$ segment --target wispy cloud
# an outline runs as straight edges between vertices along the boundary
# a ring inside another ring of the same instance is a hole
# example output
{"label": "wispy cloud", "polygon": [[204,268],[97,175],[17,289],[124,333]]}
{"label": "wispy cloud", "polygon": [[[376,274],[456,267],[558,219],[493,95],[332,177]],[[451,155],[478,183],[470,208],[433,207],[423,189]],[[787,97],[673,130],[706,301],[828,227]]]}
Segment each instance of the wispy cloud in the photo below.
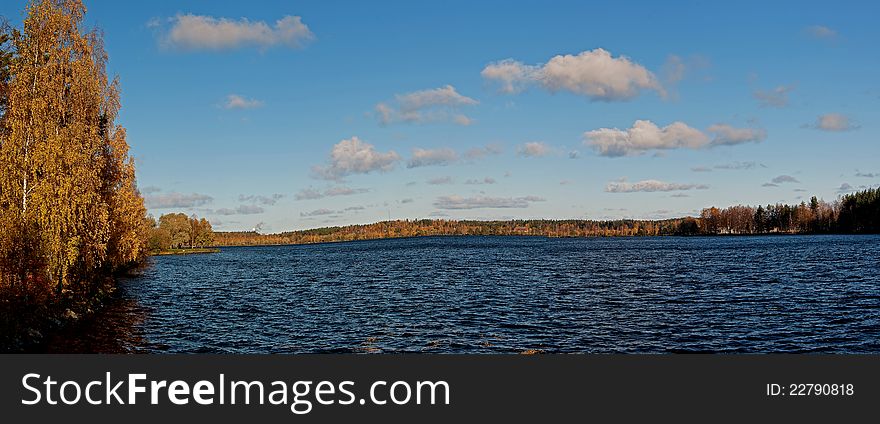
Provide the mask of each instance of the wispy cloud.
{"label": "wispy cloud", "polygon": [[223,105],[224,109],[250,109],[257,108],[263,106],[263,102],[255,99],[251,99],[235,94],[231,94],[227,96],[227,97]]}
{"label": "wispy cloud", "polygon": [[826,26],[820,25],[814,25],[806,28],[805,32],[810,36],[817,39],[822,39],[826,40],[835,39],[839,36],[838,35],[837,31]]}
{"label": "wispy cloud", "polygon": [[468,159],[481,159],[487,156],[500,154],[503,152],[503,148],[498,144],[491,143],[483,147],[478,147],[472,148],[468,150],[464,153],[464,157]]}
{"label": "wispy cloud", "polygon": [[163,190],[159,187],[155,186],[147,186],[140,189],[140,192],[146,195],[147,195],[160,192]]}
{"label": "wispy cloud", "polygon": [[452,177],[446,176],[444,177],[440,177],[432,178],[427,180],[426,183],[430,185],[441,185],[450,184],[454,183]]}
{"label": "wispy cloud", "polygon": [[837,113],[827,113],[829,114],[820,115],[817,119],[813,127],[820,130],[834,132],[840,132],[858,129],[859,125],[853,123],[849,117],[843,114]]}
{"label": "wispy cloud", "polygon": [[789,102],[788,94],[794,89],[794,86],[778,86],[770,90],[757,90],[753,92],[754,98],[758,100],[760,105],[766,107],[782,108],[788,106]]}
{"label": "wispy cloud", "polygon": [[443,121],[452,122],[461,125],[471,125],[473,120],[460,112],[461,108],[478,104],[478,100],[459,94],[451,84],[439,88],[416,91],[409,93],[396,95],[394,104],[384,103],[378,103],[374,109],[379,122],[384,125],[399,122],[421,123]]}
{"label": "wispy cloud", "polygon": [[254,205],[241,205],[233,209],[228,208],[224,208],[213,210],[214,214],[226,216],[233,215],[247,215],[260,214],[264,212],[264,208]]}
{"label": "wispy cloud", "polygon": [[145,196],[145,203],[146,207],[156,209],[189,208],[203,206],[213,201],[212,197],[207,195],[194,193],[186,194],[172,192],[170,193],[149,195]]}
{"label": "wispy cloud", "polygon": [[551,152],[551,148],[543,142],[528,142],[521,145],[517,151],[518,155],[526,157],[542,157],[547,155]]}
{"label": "wispy cloud", "polygon": [[837,189],[837,193],[842,194],[849,193],[853,191],[854,191],[854,187],[847,183],[842,183]]}
{"label": "wispy cloud", "polygon": [[770,181],[775,184],[792,183],[800,183],[800,181],[794,177],[789,175],[780,175],[776,177],[775,177]]}
{"label": "wispy cloud", "polygon": [[377,152],[374,146],[361,140],[357,136],[343,140],[336,144],[331,151],[329,164],[322,166],[313,166],[313,177],[330,180],[339,180],[349,175],[356,174],[367,174],[375,171],[382,172],[390,171],[401,158],[394,150],[385,153]]}
{"label": "wispy cloud", "polygon": [[324,208],[320,208],[322,209],[318,209],[308,212],[301,212],[300,215],[302,217],[311,217],[331,215],[336,214],[336,211]]}
{"label": "wispy cloud", "polygon": [[239,202],[249,202],[256,203],[264,205],[274,205],[281,199],[285,196],[277,193],[270,196],[258,195],[239,195]]}
{"label": "wispy cloud", "polygon": [[696,189],[707,189],[709,186],[702,184],[692,184],[672,183],[655,180],[645,180],[632,183],[622,180],[607,183],[605,190],[606,192],[613,193],[651,192],[659,192],[680,191]]}
{"label": "wispy cloud", "polygon": [[855,176],[857,177],[872,178],[880,177],[880,173],[867,173],[856,170]]}
{"label": "wispy cloud", "polygon": [[459,157],[455,151],[449,148],[433,149],[428,149],[414,148],[411,157],[407,164],[407,168],[412,168],[428,166],[442,166],[449,165],[458,161]]}
{"label": "wispy cloud", "polygon": [[765,129],[751,128],[736,128],[726,124],[714,124],[708,128],[709,133],[714,133],[715,136],[710,143],[713,146],[729,146],[753,142],[757,143],[763,141],[767,135]]}
{"label": "wispy cloud", "polygon": [[641,65],[623,56],[614,57],[606,50],[599,48],[574,55],[557,55],[544,64],[530,65],[511,59],[504,60],[487,65],[481,73],[483,78],[499,83],[502,93],[516,93],[532,85],[537,85],[551,92],[566,91],[587,97],[595,101],[611,101],[626,100],[636,97],[642,90],[653,90],[665,97],[665,91],[654,74]]}
{"label": "wispy cloud", "polygon": [[488,177],[486,177],[482,179],[469,179],[465,181],[465,184],[472,185],[494,184],[498,183],[497,182],[494,178]]}
{"label": "wispy cloud", "polygon": [[325,197],[344,196],[365,193],[369,191],[367,188],[351,188],[344,186],[333,186],[322,190],[311,188],[302,189],[294,195],[295,200],[309,200],[320,199]]}
{"label": "wispy cloud", "polygon": [[530,203],[544,201],[544,199],[536,196],[516,197],[494,197],[482,196],[472,197],[450,196],[442,196],[437,198],[433,205],[438,209],[445,210],[459,210],[472,209],[495,208],[527,208]]}
{"label": "wispy cloud", "polygon": [[[222,50],[255,47],[262,49],[278,46],[300,48],[314,40],[315,36],[299,16],[286,16],[278,20],[271,25],[263,21],[251,21],[245,18],[237,20],[202,15],[182,14],[169,19],[170,27],[161,39],[163,45],[170,48],[182,50]],[[162,26],[162,21],[150,20],[153,28]]]}

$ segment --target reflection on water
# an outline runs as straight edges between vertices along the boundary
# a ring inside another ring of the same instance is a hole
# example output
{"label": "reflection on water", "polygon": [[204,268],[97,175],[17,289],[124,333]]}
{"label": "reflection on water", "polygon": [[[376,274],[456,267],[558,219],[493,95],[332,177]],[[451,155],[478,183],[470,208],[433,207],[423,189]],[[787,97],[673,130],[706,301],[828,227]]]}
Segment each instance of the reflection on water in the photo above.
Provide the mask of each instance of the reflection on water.
{"label": "reflection on water", "polygon": [[880,236],[788,236],[768,237],[551,239],[532,237],[436,237],[312,245],[226,248],[219,254],[157,257],[141,277],[120,282],[120,299],[89,324],[58,338],[51,346],[52,351],[270,353],[334,352],[365,352],[512,353],[530,350],[544,352],[805,352],[880,353]]}
{"label": "reflection on water", "polygon": [[144,318],[144,310],[133,298],[117,295],[108,301],[105,307],[93,316],[87,317],[63,330],[49,337],[49,341],[43,348],[46,353],[138,353],[145,352],[145,342],[141,333],[141,328]]}

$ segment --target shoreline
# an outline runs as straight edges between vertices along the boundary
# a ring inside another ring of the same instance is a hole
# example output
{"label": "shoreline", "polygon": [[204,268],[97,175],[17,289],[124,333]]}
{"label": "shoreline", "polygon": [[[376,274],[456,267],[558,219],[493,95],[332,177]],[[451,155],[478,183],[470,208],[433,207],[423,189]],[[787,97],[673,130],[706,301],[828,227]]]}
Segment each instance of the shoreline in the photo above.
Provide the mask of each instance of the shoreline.
{"label": "shoreline", "polygon": [[[650,235],[602,235],[580,236],[566,236],[539,234],[436,234],[389,237],[362,238],[347,240],[333,240],[309,242],[253,243],[231,244],[218,244],[213,246],[218,252],[220,248],[242,247],[287,246],[314,245],[370,241],[427,238],[462,237],[513,237],[559,239],[592,239],[625,238],[669,238],[673,237],[690,238],[711,238],[764,237],[809,236],[865,236],[878,235],[878,233],[840,233],[836,232],[826,233],[771,232],[773,233],[750,233],[706,234],[680,235],[672,234]],[[284,233],[266,234],[266,237],[279,236]],[[171,256],[176,253],[167,253]]]}
{"label": "shoreline", "polygon": [[220,253],[219,246],[210,248],[203,248],[181,249],[164,250],[156,252],[151,252],[149,256],[169,256],[182,255],[203,254]]}

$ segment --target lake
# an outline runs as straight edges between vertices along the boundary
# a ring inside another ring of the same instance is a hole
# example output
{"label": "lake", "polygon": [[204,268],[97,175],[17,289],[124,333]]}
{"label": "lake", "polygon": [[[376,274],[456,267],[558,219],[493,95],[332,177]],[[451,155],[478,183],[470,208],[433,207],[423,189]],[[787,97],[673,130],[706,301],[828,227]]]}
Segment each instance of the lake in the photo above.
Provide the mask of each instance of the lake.
{"label": "lake", "polygon": [[880,236],[782,236],[547,239],[539,237],[430,237],[292,246],[230,247],[217,254],[155,257],[141,276],[122,280],[117,300],[93,321],[51,343],[50,351],[80,350],[194,353],[315,353],[340,352],[517,353],[532,350],[550,353],[787,352],[880,353]]}

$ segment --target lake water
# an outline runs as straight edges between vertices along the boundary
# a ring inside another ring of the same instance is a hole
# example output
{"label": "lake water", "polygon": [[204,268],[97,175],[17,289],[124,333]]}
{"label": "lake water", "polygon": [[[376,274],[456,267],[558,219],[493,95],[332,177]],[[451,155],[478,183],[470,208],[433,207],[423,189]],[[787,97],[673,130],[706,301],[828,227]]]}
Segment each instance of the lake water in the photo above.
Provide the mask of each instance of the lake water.
{"label": "lake water", "polygon": [[[532,349],[547,352],[805,352],[880,353],[880,236],[687,237],[555,239],[532,237],[473,237],[434,237],[293,246],[223,248],[219,254],[156,257],[142,276],[122,281],[119,299],[93,329],[80,330],[74,340],[92,340],[85,350],[107,350],[108,338],[119,339],[114,351],[248,353],[381,352],[516,353]],[[71,340],[59,340],[57,350],[70,350]]]}

